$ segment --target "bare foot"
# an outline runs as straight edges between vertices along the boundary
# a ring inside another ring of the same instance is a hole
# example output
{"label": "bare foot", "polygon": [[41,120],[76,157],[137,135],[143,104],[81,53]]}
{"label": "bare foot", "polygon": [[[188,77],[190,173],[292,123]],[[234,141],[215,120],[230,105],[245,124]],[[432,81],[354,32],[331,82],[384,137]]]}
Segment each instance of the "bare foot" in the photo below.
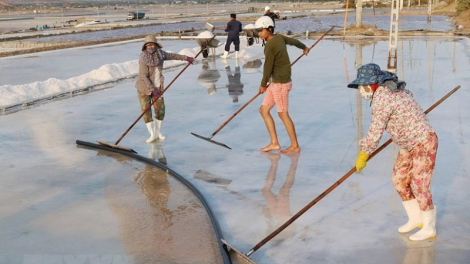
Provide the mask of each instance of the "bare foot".
{"label": "bare foot", "polygon": [[300,153],[300,147],[293,147],[291,146],[287,148],[280,151],[281,154],[293,154]]}
{"label": "bare foot", "polygon": [[260,151],[265,152],[267,152],[273,150],[280,150],[280,148],[281,148],[279,144],[271,144],[273,143],[269,144],[269,145],[265,147],[260,149]]}

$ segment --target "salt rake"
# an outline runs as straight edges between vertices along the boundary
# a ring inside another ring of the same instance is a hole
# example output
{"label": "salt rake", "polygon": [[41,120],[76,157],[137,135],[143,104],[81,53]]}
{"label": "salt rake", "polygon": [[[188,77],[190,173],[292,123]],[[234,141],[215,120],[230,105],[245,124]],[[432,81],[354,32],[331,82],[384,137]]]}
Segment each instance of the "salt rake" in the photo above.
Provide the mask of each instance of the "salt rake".
{"label": "salt rake", "polygon": [[[238,110],[225,122],[215,131],[214,131],[210,137],[205,137],[192,132],[190,133],[193,135],[199,138],[215,144],[221,146],[231,149],[230,147],[225,144],[224,144],[211,139],[223,128],[239,113],[248,105],[258,97],[258,96],[262,94],[258,92],[257,94],[246,103]],[[336,27],[338,27],[333,25],[330,29],[323,34],[321,36],[309,49],[309,51],[319,42],[323,39],[325,35],[326,35]],[[291,62],[291,66],[293,66],[298,60],[304,56],[304,54],[301,54],[292,64]]]}
{"label": "salt rake", "polygon": [[[119,143],[124,137],[134,126],[140,119],[151,107],[165,92],[173,83],[173,82],[192,64],[188,62],[187,64],[175,77],[167,86],[162,92],[159,96],[152,96],[153,103],[146,108],[132,124],[121,136],[114,144],[108,142],[97,140],[95,141],[98,143],[105,146],[113,148],[118,149],[129,151],[134,153],[138,153],[137,152],[130,148],[125,147],[118,145]],[[206,48],[203,48],[196,54],[194,58],[196,58],[208,47],[204,47]],[[213,31],[213,26],[208,23],[206,23],[206,28],[210,27]],[[215,35],[214,35],[211,40],[215,38]]]}
{"label": "salt rake", "polygon": [[[281,232],[291,224],[298,218],[332,191],[348,178],[357,170],[354,166],[353,168],[321,194],[313,200],[287,221],[273,232],[266,237],[250,250],[247,254],[243,254],[242,252],[238,250],[226,241],[222,239],[220,240],[225,246],[229,248],[229,254],[231,259],[235,259],[241,262],[239,263],[257,264],[249,258],[252,254],[273,238]],[[424,113],[427,114],[458,90],[462,86],[458,85],[438,101],[428,108]],[[367,160],[369,161],[371,159],[391,143],[393,139],[389,139],[371,154]]]}

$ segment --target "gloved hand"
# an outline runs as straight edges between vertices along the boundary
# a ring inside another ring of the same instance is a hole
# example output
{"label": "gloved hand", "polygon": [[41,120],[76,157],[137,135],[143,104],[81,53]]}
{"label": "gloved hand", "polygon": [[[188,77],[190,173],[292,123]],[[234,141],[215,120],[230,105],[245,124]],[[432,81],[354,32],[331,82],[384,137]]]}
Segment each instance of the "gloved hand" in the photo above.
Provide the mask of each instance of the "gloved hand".
{"label": "gloved hand", "polygon": [[152,93],[155,98],[159,98],[161,96],[158,90],[156,89],[155,88],[152,92]]}
{"label": "gloved hand", "polygon": [[191,64],[193,63],[194,59],[193,57],[190,57],[188,55],[186,60]]}
{"label": "gloved hand", "polygon": [[362,151],[361,150],[356,160],[355,166],[357,171],[358,172],[359,172],[364,168],[366,167],[367,160],[369,156],[368,154]]}

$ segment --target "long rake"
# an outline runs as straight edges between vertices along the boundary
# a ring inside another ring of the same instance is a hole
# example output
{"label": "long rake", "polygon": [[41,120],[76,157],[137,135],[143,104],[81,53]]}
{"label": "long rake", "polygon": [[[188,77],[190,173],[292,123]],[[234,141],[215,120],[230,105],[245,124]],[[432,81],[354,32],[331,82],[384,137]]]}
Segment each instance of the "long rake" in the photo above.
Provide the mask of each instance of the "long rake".
{"label": "long rake", "polygon": [[[354,166],[353,168],[337,181],[326,190],[308,204],[297,213],[278,228],[266,237],[256,245],[246,254],[245,254],[238,250],[226,241],[222,239],[222,243],[224,243],[226,247],[230,248],[229,254],[231,259],[235,259],[240,261],[242,263],[257,264],[248,257],[273,238],[295,221],[298,218],[326,196],[348,178],[357,170]],[[427,114],[458,90],[462,86],[458,85],[423,113]],[[392,139],[389,139],[369,156],[368,160],[372,159],[375,156],[392,142]]]}
{"label": "long rake", "polygon": [[[105,146],[113,148],[120,149],[128,151],[135,153],[137,153],[137,152],[130,148],[125,147],[118,145],[120,142],[135,125],[146,112],[150,109],[152,105],[154,105],[158,98],[160,98],[170,87],[179,77],[179,76],[192,64],[188,62],[187,64],[175,77],[167,86],[162,92],[159,96],[152,96],[152,99],[153,103],[151,104],[144,110],[142,112],[138,117],[131,125],[121,136],[114,144],[108,142],[97,140],[95,141],[98,143]],[[201,50],[196,54],[194,58],[197,58],[207,47],[203,48],[201,48]],[[211,39],[210,41],[215,38],[215,34]]]}
{"label": "long rake", "polygon": [[[211,139],[223,128],[237,115],[248,105],[256,99],[261,93],[258,92],[257,94],[246,103],[238,110],[226,121],[216,130],[214,131],[210,137],[205,137],[192,132],[190,133],[193,135],[199,138],[207,141],[217,145],[225,147],[229,149],[231,149],[230,147],[222,143]],[[310,50],[326,36],[329,32],[333,30],[336,26],[332,26],[329,30],[324,33],[309,49]],[[292,67],[298,60],[304,56],[304,54],[301,54],[295,61],[291,63]]]}

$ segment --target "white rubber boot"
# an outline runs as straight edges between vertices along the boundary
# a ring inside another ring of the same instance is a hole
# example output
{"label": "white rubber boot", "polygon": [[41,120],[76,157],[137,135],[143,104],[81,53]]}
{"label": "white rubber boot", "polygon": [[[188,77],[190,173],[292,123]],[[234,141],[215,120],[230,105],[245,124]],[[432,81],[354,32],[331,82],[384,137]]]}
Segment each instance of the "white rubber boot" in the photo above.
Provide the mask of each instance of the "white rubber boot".
{"label": "white rubber boot", "polygon": [[238,59],[238,51],[236,51],[235,54],[235,59]]}
{"label": "white rubber boot", "polygon": [[420,227],[421,228],[423,223],[420,210],[419,205],[416,199],[412,199],[412,200],[402,202],[408,217],[408,221],[406,224],[399,227],[398,230],[399,233],[405,233],[409,232],[418,227]]}
{"label": "white rubber boot", "polygon": [[146,141],[146,143],[150,143],[156,140],[157,136],[156,138],[155,127],[155,121],[151,121],[151,122],[146,123],[147,128],[150,134],[150,136]]}
{"label": "white rubber boot", "polygon": [[222,59],[226,59],[228,55],[228,51],[224,51],[224,53],[221,57]]}
{"label": "white rubber boot", "polygon": [[161,133],[162,120],[158,120],[154,121],[156,122],[156,128],[155,132],[156,138],[158,138],[160,140],[165,140],[165,135],[164,137]]}
{"label": "white rubber boot", "polygon": [[422,211],[421,213],[423,221],[423,228],[419,231],[409,237],[410,240],[415,241],[425,240],[430,238],[434,238],[436,235],[436,231],[435,227],[436,223],[436,206],[434,206],[434,209],[429,211]]}

